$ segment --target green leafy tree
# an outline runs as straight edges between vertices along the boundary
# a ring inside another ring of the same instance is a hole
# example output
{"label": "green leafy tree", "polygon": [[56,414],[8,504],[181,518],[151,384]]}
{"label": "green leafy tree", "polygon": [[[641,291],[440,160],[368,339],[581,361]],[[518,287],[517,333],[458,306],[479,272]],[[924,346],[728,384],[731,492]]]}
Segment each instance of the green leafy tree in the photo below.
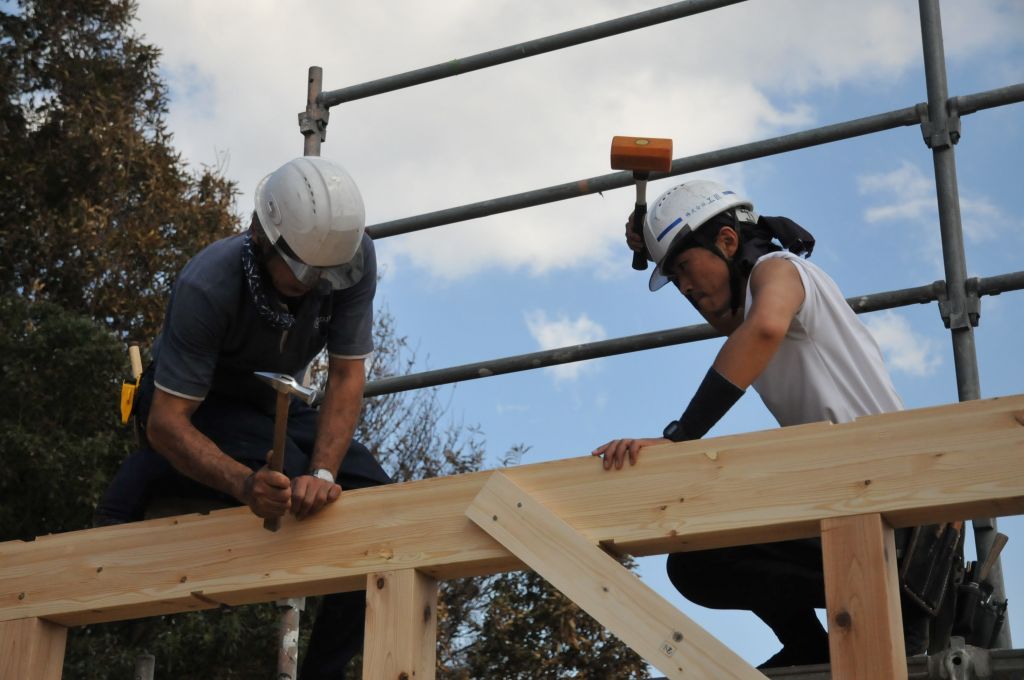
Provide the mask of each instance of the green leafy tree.
{"label": "green leafy tree", "polygon": [[487,606],[473,642],[465,654],[466,678],[501,678],[505,680],[556,680],[564,678],[601,679],[649,678],[646,662],[571,601],[534,572],[513,572],[492,577],[486,582]]}
{"label": "green leafy tree", "polygon": [[237,229],[237,220],[229,210],[236,186],[211,168],[193,175],[173,149],[166,125],[167,91],[158,73],[159,50],[141,40],[131,28],[137,6],[130,0],[19,0],[13,11],[0,8],[0,263],[0,290],[48,300],[95,318],[119,334],[149,340],[157,333],[172,277],[199,248]]}
{"label": "green leafy tree", "polygon": [[88,317],[69,313],[50,302],[30,302],[19,296],[0,296],[0,394],[5,394],[5,406],[0,411],[0,502],[0,540],[27,539],[44,534],[81,529],[89,526],[93,509],[110,476],[133,442],[127,432],[118,426],[118,385],[125,372],[125,356],[118,341],[104,328]]}

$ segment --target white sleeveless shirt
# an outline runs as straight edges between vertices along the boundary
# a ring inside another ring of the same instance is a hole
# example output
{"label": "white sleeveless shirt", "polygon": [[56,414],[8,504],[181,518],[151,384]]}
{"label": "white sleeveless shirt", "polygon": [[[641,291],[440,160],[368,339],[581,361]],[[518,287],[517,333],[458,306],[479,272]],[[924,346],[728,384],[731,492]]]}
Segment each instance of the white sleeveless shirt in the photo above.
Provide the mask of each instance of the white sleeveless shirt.
{"label": "white sleeveless shirt", "polygon": [[[826,420],[836,423],[847,422],[861,416],[901,410],[904,406],[893,386],[876,341],[849,306],[835,282],[819,267],[789,252],[777,252],[763,255],[753,267],[770,258],[781,258],[790,261],[799,273],[805,293],[804,300],[777,352],[761,375],[754,381],[753,386],[781,426],[801,424]],[[753,297],[747,284],[745,314],[750,310]]]}

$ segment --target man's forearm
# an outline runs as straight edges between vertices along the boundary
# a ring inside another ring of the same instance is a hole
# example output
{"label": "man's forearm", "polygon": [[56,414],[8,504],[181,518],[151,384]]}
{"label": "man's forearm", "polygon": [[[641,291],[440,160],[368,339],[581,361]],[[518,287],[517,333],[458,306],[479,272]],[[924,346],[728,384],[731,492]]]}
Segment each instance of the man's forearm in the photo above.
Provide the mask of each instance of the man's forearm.
{"label": "man's forearm", "polygon": [[362,407],[362,395],[365,384],[361,366],[358,372],[349,371],[345,372],[333,371],[329,378],[324,400],[321,406],[315,445],[311,463],[311,469],[325,468],[336,476],[350,445]]}
{"label": "man's forearm", "polygon": [[249,468],[224,453],[207,437],[187,421],[183,424],[158,426],[150,431],[150,440],[155,450],[164,456],[178,472],[206,486],[228,494],[244,502],[244,482],[251,472]]}

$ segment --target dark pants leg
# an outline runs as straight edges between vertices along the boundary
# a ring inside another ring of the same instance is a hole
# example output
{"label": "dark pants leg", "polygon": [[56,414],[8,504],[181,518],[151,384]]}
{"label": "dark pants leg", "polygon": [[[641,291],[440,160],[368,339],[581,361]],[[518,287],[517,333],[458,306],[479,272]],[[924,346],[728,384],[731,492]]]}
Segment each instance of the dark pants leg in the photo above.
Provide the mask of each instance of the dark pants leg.
{"label": "dark pants leg", "polygon": [[[132,454],[122,465],[97,508],[97,524],[112,524],[141,519],[148,503],[155,495],[231,498],[182,476],[159,454],[147,448]],[[347,664],[362,648],[365,607],[365,591],[326,595],[316,621],[302,670],[303,680],[342,680]],[[273,417],[236,401],[209,397],[193,414],[192,423],[224,452],[255,470],[263,466],[273,441]],[[293,400],[290,410],[283,472],[291,478],[307,473],[316,435],[317,411]],[[366,448],[353,441],[342,463],[337,480],[343,489],[354,489],[390,483],[390,479]]]}
{"label": "dark pants leg", "polygon": [[669,556],[667,564],[668,575],[674,586],[690,601],[709,608],[749,610],[763,620],[774,632],[795,663],[820,663],[828,659],[827,635],[813,610],[825,607],[823,568],[820,539],[807,539],[794,541],[673,554]]}
{"label": "dark pants leg", "polygon": [[[351,659],[363,651],[366,592],[360,591],[327,595],[322,600],[299,676],[300,680],[343,680],[345,671]],[[343,472],[338,480],[343,489],[363,488],[380,484],[359,475],[348,475]],[[359,445],[360,459],[364,453],[368,461],[376,462],[365,448]],[[346,462],[356,451],[351,449],[346,457]]]}

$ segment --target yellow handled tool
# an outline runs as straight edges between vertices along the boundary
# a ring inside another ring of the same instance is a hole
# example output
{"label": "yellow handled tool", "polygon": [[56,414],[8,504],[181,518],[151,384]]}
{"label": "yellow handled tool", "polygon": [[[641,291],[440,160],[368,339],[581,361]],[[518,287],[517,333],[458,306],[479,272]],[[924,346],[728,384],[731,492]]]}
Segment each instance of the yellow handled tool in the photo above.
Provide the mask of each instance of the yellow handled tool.
{"label": "yellow handled tool", "polygon": [[120,406],[122,424],[127,425],[132,413],[135,397],[143,370],[142,365],[140,348],[138,343],[131,343],[129,346],[129,356],[131,367],[132,382],[126,381],[122,383]]}

